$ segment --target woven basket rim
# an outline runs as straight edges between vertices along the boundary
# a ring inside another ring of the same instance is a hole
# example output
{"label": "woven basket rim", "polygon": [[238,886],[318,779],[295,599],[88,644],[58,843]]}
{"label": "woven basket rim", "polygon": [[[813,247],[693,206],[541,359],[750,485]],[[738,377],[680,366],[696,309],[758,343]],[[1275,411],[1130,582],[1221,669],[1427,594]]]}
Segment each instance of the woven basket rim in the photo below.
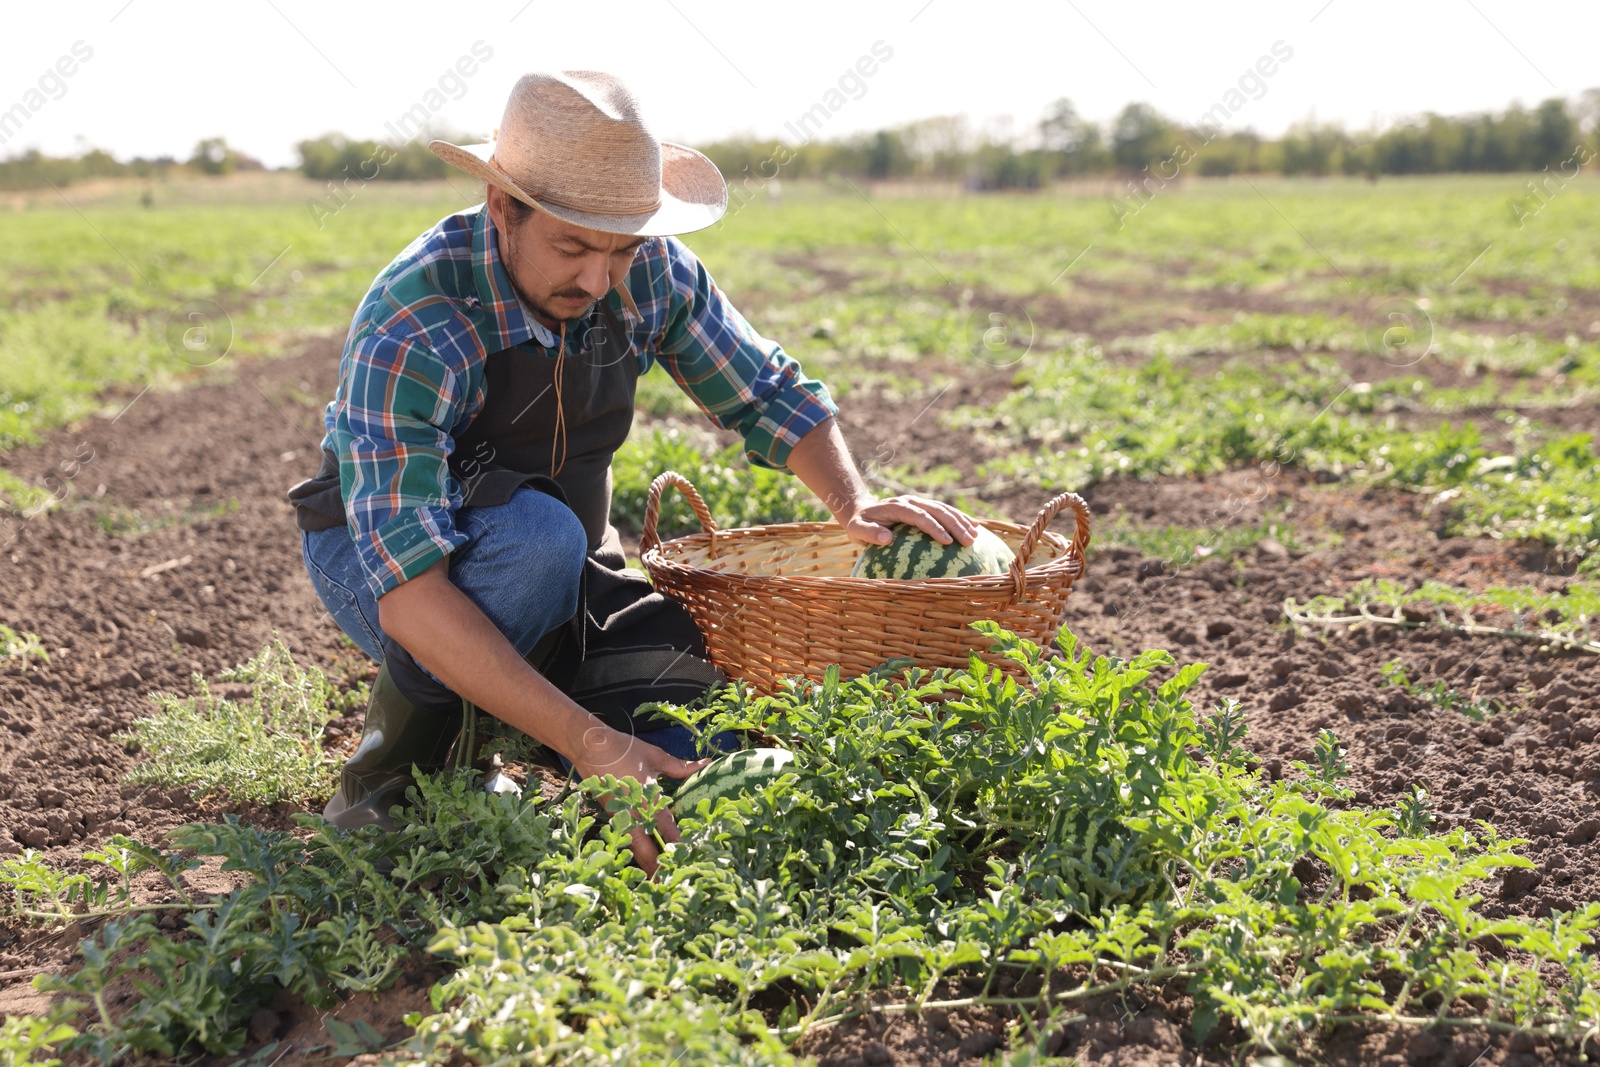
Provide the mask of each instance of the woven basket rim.
{"label": "woven basket rim", "polygon": [[[1015,588],[1009,574],[911,579],[871,578],[842,575],[749,574],[701,567],[671,557],[701,547],[714,550],[718,540],[795,539],[822,534],[845,535],[843,526],[834,520],[770,524],[703,531],[664,540],[641,553],[641,564],[652,573],[658,568],[705,582],[750,585],[758,584],[801,591],[891,589],[903,590],[932,588],[976,594],[995,593],[1011,594]],[[1075,579],[1084,570],[1084,560],[1065,537],[1045,529],[1040,540],[1049,542],[1056,554],[1025,567],[1023,573],[1028,588],[1044,585],[1070,571]],[[1005,520],[975,519],[979,524],[994,531],[1024,536],[1029,527]]]}

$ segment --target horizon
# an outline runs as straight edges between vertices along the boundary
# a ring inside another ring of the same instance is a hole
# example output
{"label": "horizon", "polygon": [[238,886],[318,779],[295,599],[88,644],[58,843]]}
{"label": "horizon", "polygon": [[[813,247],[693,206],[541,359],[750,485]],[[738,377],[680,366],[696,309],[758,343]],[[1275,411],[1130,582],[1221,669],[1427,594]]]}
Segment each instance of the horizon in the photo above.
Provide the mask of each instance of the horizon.
{"label": "horizon", "polygon": [[[224,130],[199,139],[188,151],[158,155],[120,154],[101,145],[85,143],[66,156],[45,155],[49,158],[75,158],[94,151],[103,151],[121,163],[139,162],[185,166],[203,140],[219,139],[241,157],[269,172],[297,171],[302,167],[297,145],[340,136],[352,143],[372,142],[399,148],[426,134],[436,137],[458,137],[457,132],[442,127],[416,126],[401,115],[399,127],[392,120],[376,135],[353,135],[337,129],[297,139],[295,159],[271,164],[230,139]],[[1430,116],[1459,121],[1484,116],[1499,118],[1518,108],[1531,115],[1538,106],[1518,99],[1498,108],[1452,113],[1426,112],[1392,116],[1382,125],[1354,128],[1338,120],[1318,121],[1313,118],[1292,123],[1277,134],[1264,134],[1250,126],[1211,125],[1204,121],[1187,123],[1172,115],[1160,115],[1182,130],[1203,132],[1210,138],[1241,134],[1258,136],[1265,142],[1279,141],[1313,125],[1319,131],[1335,130],[1347,134],[1374,136]],[[738,132],[711,141],[702,141],[700,145],[771,144],[841,143],[877,133],[879,129],[853,131],[836,137],[806,137],[807,124],[796,127],[793,121],[784,124],[787,131],[797,135],[795,139]],[[981,145],[990,132],[970,125],[971,116],[963,114],[929,115],[880,129],[887,132],[904,131],[923,123],[966,122],[972,148]],[[1584,116],[1584,97],[1561,98],[1586,135],[1600,129],[1600,111]],[[35,146],[7,152],[8,142],[0,132],[0,164],[18,159]],[[1037,147],[1036,137],[1018,134],[1008,144],[1019,151]],[[1085,119],[1109,138],[1116,121],[1115,115],[1105,119]],[[401,137],[410,128],[417,132]],[[1600,94],[1600,88],[1584,91]],[[1145,101],[1130,101],[1128,107]]]}
{"label": "horizon", "polygon": [[[1572,6],[1529,25],[1506,0],[1421,4],[1397,10],[1361,0],[1237,4],[1225,14],[1172,4],[1138,12],[1083,2],[1048,11],[1002,2],[977,20],[947,0],[904,0],[864,10],[836,4],[781,23],[720,1],[609,4],[603,35],[581,13],[506,0],[472,26],[420,4],[388,9],[378,24],[364,13],[320,9],[303,0],[267,0],[247,8],[213,9],[193,1],[109,0],[25,11],[0,47],[0,157],[33,150],[69,157],[97,147],[120,159],[188,158],[199,140],[217,136],[272,169],[297,165],[296,143],[337,132],[356,140],[387,140],[425,119],[429,128],[482,135],[495,125],[512,82],[531,65],[514,58],[543,52],[542,33],[562,38],[561,66],[616,69],[637,90],[660,137],[695,145],[746,137],[789,144],[838,139],[927,119],[965,117],[975,138],[1014,142],[1033,129],[1053,100],[1070,99],[1082,117],[1105,128],[1127,103],[1146,103],[1174,122],[1193,126],[1207,116],[1225,132],[1249,130],[1272,140],[1303,121],[1374,130],[1430,112],[1454,116],[1532,107],[1554,96],[1576,103],[1590,84],[1584,43],[1600,28],[1600,10]],[[1348,76],[1390,55],[1391,40],[1420,42],[1381,78]],[[249,49],[218,48],[222,41],[250,41]]]}

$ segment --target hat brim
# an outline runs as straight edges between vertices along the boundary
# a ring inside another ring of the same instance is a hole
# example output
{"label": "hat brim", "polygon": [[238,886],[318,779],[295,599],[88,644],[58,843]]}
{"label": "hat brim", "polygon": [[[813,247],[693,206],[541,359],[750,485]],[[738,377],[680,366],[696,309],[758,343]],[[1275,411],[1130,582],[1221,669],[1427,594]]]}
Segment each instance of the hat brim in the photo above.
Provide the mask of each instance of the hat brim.
{"label": "hat brim", "polygon": [[661,141],[662,183],[659,205],[654,211],[636,215],[608,215],[580,211],[550,203],[524,188],[489,161],[494,152],[494,144],[456,145],[444,140],[433,140],[428,147],[441,159],[460,170],[566,222],[604,232],[636,236],[667,236],[692,232],[713,225],[724,215],[727,205],[727,186],[717,168],[707,157],[690,147]]}

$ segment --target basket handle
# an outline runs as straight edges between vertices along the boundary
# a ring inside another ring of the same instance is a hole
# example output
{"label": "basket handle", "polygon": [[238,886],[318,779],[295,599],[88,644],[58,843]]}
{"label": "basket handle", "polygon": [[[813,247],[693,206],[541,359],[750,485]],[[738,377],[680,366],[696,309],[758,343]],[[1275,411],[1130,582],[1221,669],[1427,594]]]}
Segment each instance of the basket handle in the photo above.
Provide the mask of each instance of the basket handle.
{"label": "basket handle", "polygon": [[667,486],[677,487],[688,500],[705,532],[715,535],[718,529],[703,499],[687,478],[673,471],[666,471],[656,477],[649,486],[643,531],[641,535],[640,550],[641,554],[661,544],[657,531],[662,493]]}
{"label": "basket handle", "polygon": [[1064,492],[1047,502],[1026,532],[1020,543],[1009,571],[1013,584],[1013,603],[1019,602],[1026,593],[1025,569],[1032,552],[1053,518],[1062,511],[1070,507],[1075,515],[1075,530],[1070,547],[1083,560],[1085,550],[1090,539],[1089,510],[1085,502],[1076,493]]}

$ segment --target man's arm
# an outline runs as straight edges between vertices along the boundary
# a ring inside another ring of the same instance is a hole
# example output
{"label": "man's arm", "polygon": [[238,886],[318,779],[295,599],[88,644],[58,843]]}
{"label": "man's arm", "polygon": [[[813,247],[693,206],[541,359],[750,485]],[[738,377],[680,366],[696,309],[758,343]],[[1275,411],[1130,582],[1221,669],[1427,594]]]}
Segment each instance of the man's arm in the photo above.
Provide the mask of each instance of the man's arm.
{"label": "man's arm", "polygon": [[677,238],[666,238],[648,245],[629,273],[628,285],[645,319],[635,344],[661,366],[716,425],[740,433],[748,462],[773,469],[788,470],[787,456],[794,445],[837,410],[824,384],[805,375],[800,365],[775,342],[761,336],[724,296],[701,261]]}
{"label": "man's arm", "polygon": [[745,454],[750,463],[793,472],[820,498],[855,540],[886,543],[893,538],[886,525],[902,522],[916,525],[946,544],[952,538],[969,545],[978,526],[959,510],[926,498],[903,495],[879,502],[864,484],[832,416],[837,409],[823,384],[804,376],[797,362],[774,343],[760,336],[724,297],[698,259],[679,240],[669,238],[646,247],[629,276],[630,290],[643,309],[649,336],[643,344],[717,425],[738,430],[745,439]]}
{"label": "man's arm", "polygon": [[803,436],[787,455],[788,468],[818,496],[851,538],[868,543],[888,543],[893,537],[888,525],[905,522],[919,527],[944,544],[953,538],[962,544],[970,544],[978,531],[977,523],[963,512],[942,502],[915,496],[899,496],[880,501],[870,491],[858,471],[835,419],[829,417]]}
{"label": "man's arm", "polygon": [[[650,781],[664,774],[683,779],[705,762],[688,763],[608,726],[560,692],[528,664],[488,618],[448,578],[448,559],[443,559],[415,577],[395,587],[378,599],[380,627],[432,674],[459,695],[567,757],[583,777],[604,774]],[[635,859],[647,873],[654,873],[658,852],[645,830],[636,828],[631,838]],[[662,811],[656,824],[664,842],[680,840],[670,811]]]}

